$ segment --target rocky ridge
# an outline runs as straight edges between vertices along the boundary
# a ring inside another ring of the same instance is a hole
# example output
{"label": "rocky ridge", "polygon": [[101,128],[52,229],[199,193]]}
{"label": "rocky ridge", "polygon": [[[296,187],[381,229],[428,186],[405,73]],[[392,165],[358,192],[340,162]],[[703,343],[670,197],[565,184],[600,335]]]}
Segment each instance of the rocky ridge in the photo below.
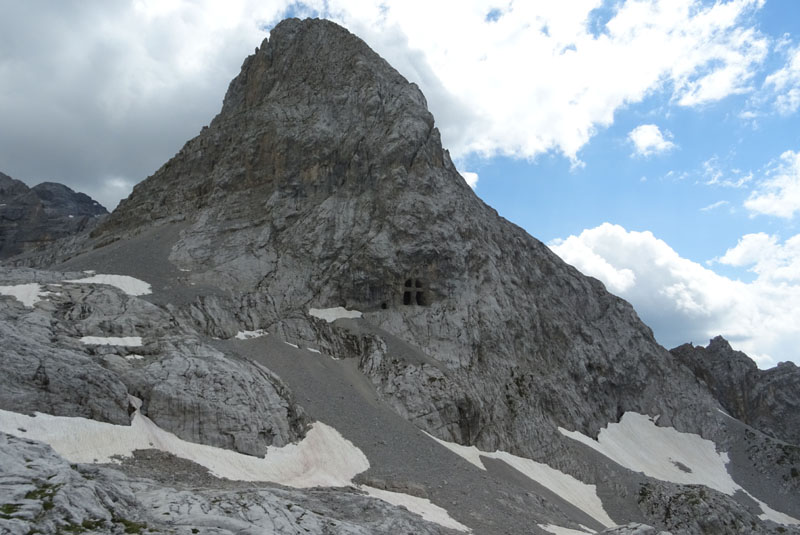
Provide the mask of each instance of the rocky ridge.
{"label": "rocky ridge", "polygon": [[770,369],[760,370],[752,359],[742,352],[733,350],[728,342],[723,337],[719,336],[712,339],[706,347],[684,344],[669,351],[692,371],[699,380],[706,384],[728,414],[771,436],[800,446],[800,369],[791,362],[783,362]]}
{"label": "rocky ridge", "polygon": [[63,185],[51,182],[44,182],[32,188],[0,172],[0,261],[21,253],[33,250],[59,239],[89,230],[99,222],[99,218],[108,214],[107,210],[83,193],[77,193]]}

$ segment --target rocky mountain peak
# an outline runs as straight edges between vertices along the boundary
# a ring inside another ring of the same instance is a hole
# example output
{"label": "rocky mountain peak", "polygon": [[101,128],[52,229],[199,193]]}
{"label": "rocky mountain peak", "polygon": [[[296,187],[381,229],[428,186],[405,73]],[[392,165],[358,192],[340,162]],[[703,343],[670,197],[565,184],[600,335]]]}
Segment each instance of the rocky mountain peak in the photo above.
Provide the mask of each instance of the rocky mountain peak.
{"label": "rocky mountain peak", "polygon": [[316,204],[333,195],[378,195],[378,189],[431,191],[443,187],[422,169],[447,168],[448,189],[463,187],[463,182],[444,151],[422,93],[374,52],[363,41],[330,21],[289,19],[277,25],[254,54],[246,59],[238,76],[231,82],[218,117],[153,176],[136,187],[130,198],[122,202],[105,230],[134,228],[153,220],[172,218],[222,203],[240,205],[253,214],[262,213],[274,195],[294,200],[302,199],[305,206]]}
{"label": "rocky mountain peak", "polygon": [[800,442],[800,378],[800,371],[793,363],[782,363],[775,368],[760,370],[752,359],[743,352],[734,350],[725,338],[718,336],[710,340],[707,347],[685,344],[671,350],[672,354],[692,371],[696,377],[705,383],[730,415],[770,435],[796,444]]}

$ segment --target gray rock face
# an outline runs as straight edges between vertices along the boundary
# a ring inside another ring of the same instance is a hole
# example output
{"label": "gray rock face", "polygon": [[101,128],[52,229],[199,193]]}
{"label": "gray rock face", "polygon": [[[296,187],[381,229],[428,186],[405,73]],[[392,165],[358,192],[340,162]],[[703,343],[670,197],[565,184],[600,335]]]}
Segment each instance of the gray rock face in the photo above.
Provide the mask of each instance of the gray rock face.
{"label": "gray rock face", "polygon": [[663,526],[673,533],[690,533],[694,534],[715,533],[759,534],[764,533],[799,533],[800,529],[761,522],[757,515],[733,498],[702,486],[694,485],[676,485],[656,482],[646,484],[641,487],[637,501],[644,513],[655,523]]}
{"label": "gray rock face", "polygon": [[[63,416],[79,416],[121,425],[130,424],[128,394],[142,398],[144,413],[160,426],[186,440],[226,448],[262,457],[270,445],[281,446],[304,437],[307,420],[280,379],[254,363],[232,360],[199,340],[197,333],[178,326],[179,322],[165,310],[139,298],[129,296],[114,287],[63,282],[83,275],[3,269],[0,273],[0,285],[28,282],[30,278],[38,279],[49,294],[31,308],[10,297],[0,296],[0,335],[3,341],[3,372],[0,376],[0,409],[31,413],[38,412]],[[142,346],[89,345],[79,342],[83,336],[106,337],[142,337]]]}
{"label": "gray rock face", "polygon": [[40,247],[48,243],[92,228],[99,222],[99,218],[107,214],[107,210],[83,193],[77,193],[64,185],[48,182],[29,188],[22,182],[0,172],[0,260]]}
{"label": "gray rock face", "polygon": [[719,336],[710,341],[707,347],[685,344],[671,350],[672,354],[692,371],[698,379],[704,382],[730,415],[769,435],[800,446],[800,369],[789,361],[767,370],[759,370],[754,361],[742,352],[734,351],[725,339]]}
{"label": "gray rock face", "polygon": [[[149,475],[148,479],[129,474],[126,467],[70,465],[45,445],[0,433],[0,533],[11,535],[73,533],[121,534],[130,533],[164,532],[186,535],[193,533],[211,533],[219,535],[254,533],[332,535],[337,534],[356,535],[410,533],[430,535],[454,533],[423,520],[407,511],[357,493],[354,489],[320,489],[309,492],[294,491],[265,486],[256,489],[215,480],[190,462],[143,453],[138,456],[137,474],[143,472]],[[182,477],[168,484],[157,479],[164,473],[180,473]]]}
{"label": "gray rock face", "polygon": [[279,24],[230,85],[220,115],[168,163],[139,185],[95,234],[96,245],[127,237],[152,225],[181,220],[187,225],[171,252],[170,262],[191,272],[192,283],[224,288],[242,302],[261,302],[263,328],[291,318],[307,324],[290,335],[309,335],[307,308],[345,305],[364,311],[369,321],[417,348],[448,373],[435,378],[390,354],[382,366],[372,366],[376,383],[413,420],[440,437],[490,450],[500,448],[538,456],[559,450],[558,425],[592,434],[627,410],[661,415],[661,422],[691,430],[714,430],[706,416],[718,405],[653,337],[629,304],[605,291],[603,285],[565,264],[545,246],[499,216],[477,198],[457,172],[441,142],[422,94],[356,37],[330,22],[289,20]]}

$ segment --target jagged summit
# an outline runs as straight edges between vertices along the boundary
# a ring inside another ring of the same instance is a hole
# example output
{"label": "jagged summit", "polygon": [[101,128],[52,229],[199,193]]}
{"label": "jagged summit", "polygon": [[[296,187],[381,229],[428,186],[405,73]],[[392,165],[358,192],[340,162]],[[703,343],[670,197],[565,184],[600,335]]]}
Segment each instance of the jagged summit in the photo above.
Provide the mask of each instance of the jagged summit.
{"label": "jagged summit", "polygon": [[725,338],[718,336],[710,340],[706,347],[684,344],[671,350],[672,354],[681,362],[691,369],[695,375],[707,385],[730,415],[770,435],[794,444],[800,444],[800,369],[789,361],[767,370],[760,370],[752,359],[744,353],[733,349]]}
{"label": "jagged summit", "polygon": [[255,212],[275,194],[302,200],[306,205],[335,194],[355,195],[376,190],[378,185],[392,189],[410,188],[423,194],[441,186],[421,170],[432,167],[449,170],[445,177],[457,188],[459,179],[448,157],[442,151],[438,133],[422,93],[369,48],[362,40],[330,21],[289,19],[277,25],[255,54],[246,59],[238,76],[231,82],[218,117],[154,175],[137,186],[131,196],[120,204],[107,229],[129,228],[152,219],[171,218],[178,214],[189,217],[199,208],[238,201],[238,195],[251,202]]}

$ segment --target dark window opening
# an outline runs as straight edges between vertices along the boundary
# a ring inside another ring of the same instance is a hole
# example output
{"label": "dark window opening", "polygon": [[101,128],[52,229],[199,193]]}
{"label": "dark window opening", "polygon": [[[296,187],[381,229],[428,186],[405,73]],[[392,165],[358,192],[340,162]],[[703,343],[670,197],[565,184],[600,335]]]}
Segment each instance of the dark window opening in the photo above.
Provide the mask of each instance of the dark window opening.
{"label": "dark window opening", "polygon": [[424,282],[420,279],[410,279],[405,280],[403,291],[403,305],[409,305],[428,306],[428,297],[424,288]]}

